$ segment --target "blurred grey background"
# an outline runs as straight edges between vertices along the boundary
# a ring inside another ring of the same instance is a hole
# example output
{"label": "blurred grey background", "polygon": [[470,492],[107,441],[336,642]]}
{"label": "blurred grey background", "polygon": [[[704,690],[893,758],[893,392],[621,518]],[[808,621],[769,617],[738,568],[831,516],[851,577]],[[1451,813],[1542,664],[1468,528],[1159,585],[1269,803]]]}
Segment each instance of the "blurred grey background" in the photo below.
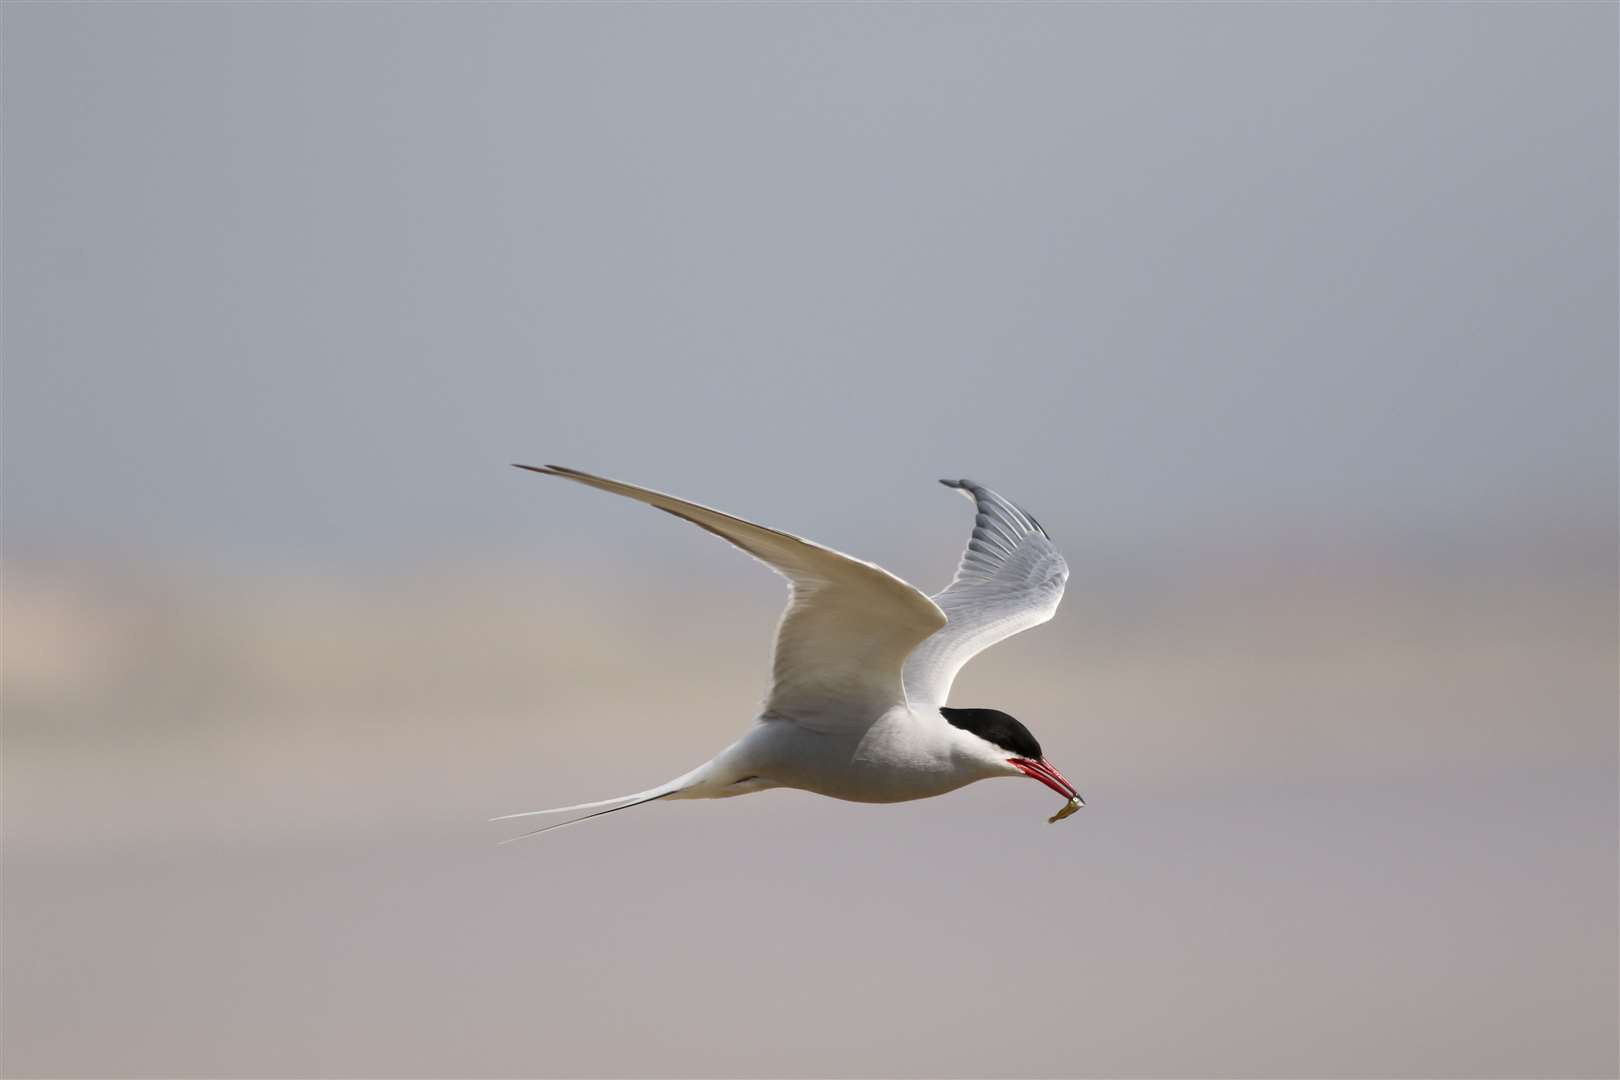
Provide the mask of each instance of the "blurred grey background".
{"label": "blurred grey background", "polygon": [[[1065,5],[6,4],[4,27],[4,1072],[17,1076],[1611,1076],[1617,1073],[1617,9],[1613,4]],[[986,783],[934,802],[867,808],[792,794],[641,810],[514,847],[488,815],[633,791],[691,767],[742,729],[759,699],[781,586],[747,559],[662,514],[506,468],[507,461],[557,461],[678,492],[872,558],[932,591],[949,579],[970,515],[934,478],[967,474],[1029,505],[1059,539],[1075,572],[1058,619],[983,656],[957,682],[957,704],[995,705],[1025,719],[1091,803],[1061,827],[1044,788]]]}

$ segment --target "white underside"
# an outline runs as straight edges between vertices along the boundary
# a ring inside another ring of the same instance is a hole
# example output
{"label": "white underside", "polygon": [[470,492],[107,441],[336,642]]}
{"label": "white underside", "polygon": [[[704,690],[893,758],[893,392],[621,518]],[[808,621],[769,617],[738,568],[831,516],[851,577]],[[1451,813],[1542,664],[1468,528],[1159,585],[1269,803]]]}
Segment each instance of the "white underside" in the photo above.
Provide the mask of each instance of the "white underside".
{"label": "white underside", "polygon": [[815,717],[794,719],[763,717],[740,739],[700,767],[657,787],[607,800],[506,815],[495,820],[564,813],[586,813],[580,819],[653,800],[728,798],[776,788],[792,788],[842,800],[870,803],[891,803],[934,797],[990,777],[1023,775],[985,742],[946,723],[935,709],[920,713],[898,706],[868,725],[858,728],[843,721],[817,725]]}
{"label": "white underside", "polygon": [[779,787],[793,788],[847,801],[886,803],[934,797],[989,777],[1021,775],[981,740],[947,724],[936,710],[920,714],[901,706],[863,728],[843,723],[816,726],[814,721],[762,717],[748,733],[701,768],[688,775],[670,798],[721,798]]}

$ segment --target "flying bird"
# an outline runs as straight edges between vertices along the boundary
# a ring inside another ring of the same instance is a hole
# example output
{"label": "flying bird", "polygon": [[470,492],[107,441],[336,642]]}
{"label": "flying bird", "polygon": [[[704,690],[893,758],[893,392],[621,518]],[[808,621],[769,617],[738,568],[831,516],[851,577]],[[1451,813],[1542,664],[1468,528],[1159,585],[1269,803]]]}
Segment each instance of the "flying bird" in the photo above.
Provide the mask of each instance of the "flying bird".
{"label": "flying bird", "polygon": [[1067,801],[1051,821],[1061,820],[1085,804],[1072,784],[1046,759],[1038,740],[1018,719],[995,709],[946,706],[954,676],[970,659],[993,644],[1052,618],[1064,592],[1069,569],[1036,518],[989,489],[966,479],[940,481],[976,503],[974,527],[951,584],[932,598],[882,568],[796,536],[658,492],[559,466],[515,466],[644,502],[721,537],[788,579],[791,597],[777,628],[770,689],[757,721],[743,736],[703,765],[652,789],[596,802],[504,815],[495,821],[536,815],[595,811],[512,838],[512,841],[657,800],[732,797],[785,786],[853,802],[888,803],[938,796],[983,779],[1026,776],[1048,786]]}

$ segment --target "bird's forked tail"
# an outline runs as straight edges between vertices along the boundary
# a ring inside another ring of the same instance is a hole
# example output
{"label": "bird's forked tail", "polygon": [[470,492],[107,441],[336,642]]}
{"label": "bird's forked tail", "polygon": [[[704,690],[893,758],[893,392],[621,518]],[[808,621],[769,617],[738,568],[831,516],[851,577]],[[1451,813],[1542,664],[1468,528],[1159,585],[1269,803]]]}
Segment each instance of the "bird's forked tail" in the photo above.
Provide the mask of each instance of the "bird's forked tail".
{"label": "bird's forked tail", "polygon": [[503,815],[489,820],[500,821],[531,816],[589,811],[594,812],[528,832],[501,842],[510,843],[621,810],[667,798],[690,799],[723,798],[767,789],[779,785],[758,775],[753,763],[749,737],[745,736],[711,760],[678,777],[644,791],[599,801]]}
{"label": "bird's forked tail", "polygon": [[522,812],[494,817],[490,821],[500,821],[532,816],[590,810],[595,812],[550,825],[501,841],[500,844],[507,844],[588,820],[600,816],[665,798],[678,793],[681,789],[672,782],[647,791],[605,800],[567,806]]}
{"label": "bird's forked tail", "polygon": [[702,798],[712,785],[707,782],[715,769],[713,761],[663,784],[644,791],[609,799],[566,806],[502,815],[489,820],[500,821],[524,817],[591,810],[595,812],[544,827],[501,841],[503,845],[621,810],[671,797]]}

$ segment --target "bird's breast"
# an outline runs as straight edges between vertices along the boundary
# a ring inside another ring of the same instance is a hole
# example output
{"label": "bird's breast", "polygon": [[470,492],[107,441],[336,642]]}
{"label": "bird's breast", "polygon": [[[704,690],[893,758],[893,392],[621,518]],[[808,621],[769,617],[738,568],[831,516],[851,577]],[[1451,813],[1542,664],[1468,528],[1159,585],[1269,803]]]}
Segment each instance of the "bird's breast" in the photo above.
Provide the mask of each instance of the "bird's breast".
{"label": "bird's breast", "polygon": [[954,761],[947,739],[932,740],[905,718],[884,719],[860,732],[830,732],[813,731],[793,724],[762,724],[757,769],[778,784],[844,800],[875,803],[907,801],[941,795],[979,779],[980,775]]}

